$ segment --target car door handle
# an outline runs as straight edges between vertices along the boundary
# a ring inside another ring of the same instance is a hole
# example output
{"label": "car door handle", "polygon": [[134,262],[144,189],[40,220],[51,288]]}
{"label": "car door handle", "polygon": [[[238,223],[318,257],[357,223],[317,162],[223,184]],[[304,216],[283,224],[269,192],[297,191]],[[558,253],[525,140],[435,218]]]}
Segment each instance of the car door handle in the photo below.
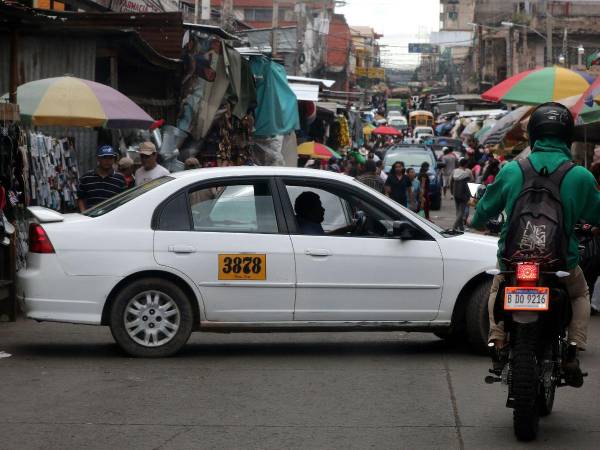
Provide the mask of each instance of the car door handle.
{"label": "car door handle", "polygon": [[333,253],[329,250],[325,249],[305,249],[305,254],[309,256],[320,257],[325,257],[333,255],[331,254]]}
{"label": "car door handle", "polygon": [[174,253],[179,254],[177,253],[184,254],[188,254],[195,253],[196,249],[195,248],[191,246],[179,245],[173,245],[168,247],[168,251]]}

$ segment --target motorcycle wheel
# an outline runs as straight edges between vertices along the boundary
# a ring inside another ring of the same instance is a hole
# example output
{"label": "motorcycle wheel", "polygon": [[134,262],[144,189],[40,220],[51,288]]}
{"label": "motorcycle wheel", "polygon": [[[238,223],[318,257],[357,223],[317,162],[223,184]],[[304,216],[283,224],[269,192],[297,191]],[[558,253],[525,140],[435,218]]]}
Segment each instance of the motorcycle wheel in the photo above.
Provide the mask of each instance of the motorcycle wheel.
{"label": "motorcycle wheel", "polygon": [[536,438],[539,426],[539,419],[540,415],[538,402],[539,380],[539,374],[536,353],[537,323],[524,325],[516,325],[514,332],[512,363],[511,391],[514,401],[513,423],[515,435],[519,441],[530,441]]}
{"label": "motorcycle wheel", "polygon": [[[548,416],[552,412],[558,380],[560,375],[556,373],[556,364],[552,364],[549,366],[543,368],[542,379],[543,381],[539,391],[537,400],[538,404],[539,413],[541,417]],[[554,356],[551,347],[547,353],[549,357]]]}

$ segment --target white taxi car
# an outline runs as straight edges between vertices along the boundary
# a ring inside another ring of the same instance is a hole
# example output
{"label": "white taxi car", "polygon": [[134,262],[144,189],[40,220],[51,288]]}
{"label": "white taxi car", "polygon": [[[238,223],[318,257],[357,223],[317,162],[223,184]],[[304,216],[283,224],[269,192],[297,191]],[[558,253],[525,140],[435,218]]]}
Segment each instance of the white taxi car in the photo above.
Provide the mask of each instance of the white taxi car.
{"label": "white taxi car", "polygon": [[62,214],[40,207],[29,208],[35,219],[30,225],[27,267],[18,273],[18,297],[29,319],[110,326],[116,342],[131,356],[158,357],[174,354],[186,343],[192,331],[228,332],[267,331],[356,331],[391,330],[428,331],[447,338],[465,335],[476,348],[485,347],[487,336],[487,298],[490,280],[484,271],[495,268],[497,239],[471,234],[456,235],[445,231],[350,177],[319,170],[265,167],[239,167],[195,170],[164,177],[121,194],[81,214]]}

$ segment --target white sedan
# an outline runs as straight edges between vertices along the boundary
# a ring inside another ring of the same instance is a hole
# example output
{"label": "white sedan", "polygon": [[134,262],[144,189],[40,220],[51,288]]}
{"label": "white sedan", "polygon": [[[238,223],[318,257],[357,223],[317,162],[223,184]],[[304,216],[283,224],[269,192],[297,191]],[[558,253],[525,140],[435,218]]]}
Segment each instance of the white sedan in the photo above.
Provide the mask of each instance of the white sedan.
{"label": "white sedan", "polygon": [[30,225],[27,267],[18,273],[18,297],[29,319],[109,326],[117,343],[131,356],[158,357],[174,354],[186,343],[192,331],[226,332],[271,331],[362,331],[391,330],[428,331],[449,339],[465,335],[478,350],[485,347],[488,327],[487,302],[490,278],[485,272],[495,267],[497,239],[471,234],[456,235],[445,231],[350,177],[319,170],[265,167],[239,167],[195,170],[164,177],[117,196],[81,214],[62,214],[40,207],[29,208],[35,219]]}

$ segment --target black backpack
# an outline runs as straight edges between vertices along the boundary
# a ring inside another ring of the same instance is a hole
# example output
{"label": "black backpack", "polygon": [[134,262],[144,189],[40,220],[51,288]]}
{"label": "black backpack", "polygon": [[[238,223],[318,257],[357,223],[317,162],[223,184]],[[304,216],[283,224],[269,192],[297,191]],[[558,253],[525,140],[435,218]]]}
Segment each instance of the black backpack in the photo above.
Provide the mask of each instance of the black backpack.
{"label": "black backpack", "polygon": [[523,187],[513,207],[509,221],[503,258],[509,260],[517,259],[520,255],[524,257],[531,256],[548,261],[553,261],[553,265],[564,269],[567,259],[569,239],[564,226],[564,214],[560,191],[561,184],[568,171],[574,167],[574,163],[567,161],[562,164],[550,175],[545,167],[538,173],[534,168],[529,158],[518,162],[523,174]]}

